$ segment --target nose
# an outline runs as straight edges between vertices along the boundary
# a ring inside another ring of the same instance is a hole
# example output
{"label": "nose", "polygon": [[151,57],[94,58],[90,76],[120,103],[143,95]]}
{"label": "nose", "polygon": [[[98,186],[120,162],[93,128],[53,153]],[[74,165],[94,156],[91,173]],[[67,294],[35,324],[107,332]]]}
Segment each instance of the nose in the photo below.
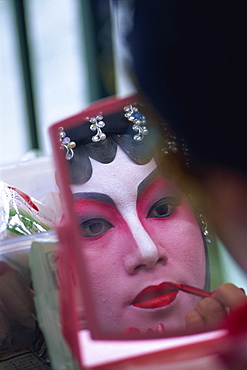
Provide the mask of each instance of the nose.
{"label": "nose", "polygon": [[129,274],[133,275],[137,273],[141,270],[149,270],[153,268],[158,264],[165,264],[167,260],[167,255],[165,249],[158,246],[154,242],[139,220],[135,218],[135,222],[127,222],[132,236],[131,241],[127,255],[125,257],[124,265],[125,269]]}

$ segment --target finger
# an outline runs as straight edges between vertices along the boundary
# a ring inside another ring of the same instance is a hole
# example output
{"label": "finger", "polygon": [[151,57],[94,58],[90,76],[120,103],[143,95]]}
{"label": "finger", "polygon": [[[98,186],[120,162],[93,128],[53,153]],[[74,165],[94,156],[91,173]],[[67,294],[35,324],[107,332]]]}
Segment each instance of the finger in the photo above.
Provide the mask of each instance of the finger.
{"label": "finger", "polygon": [[130,328],[126,329],[124,333],[127,334],[139,334],[140,332],[141,331],[137,328],[133,327],[128,327]]}
{"label": "finger", "polygon": [[212,298],[218,301],[223,305],[231,309],[232,309],[239,305],[245,300],[246,300],[246,296],[244,290],[230,283],[220,285],[214,292],[213,291]]}
{"label": "finger", "polygon": [[215,322],[220,320],[225,317],[227,313],[225,307],[221,303],[214,299],[210,297],[206,297],[197,302],[195,309],[198,313],[200,315],[203,317],[205,323],[215,323]]}
{"label": "finger", "polygon": [[189,327],[194,327],[201,326],[205,324],[205,320],[203,318],[199,313],[199,312],[195,310],[192,310],[188,312],[185,317],[186,326]]}

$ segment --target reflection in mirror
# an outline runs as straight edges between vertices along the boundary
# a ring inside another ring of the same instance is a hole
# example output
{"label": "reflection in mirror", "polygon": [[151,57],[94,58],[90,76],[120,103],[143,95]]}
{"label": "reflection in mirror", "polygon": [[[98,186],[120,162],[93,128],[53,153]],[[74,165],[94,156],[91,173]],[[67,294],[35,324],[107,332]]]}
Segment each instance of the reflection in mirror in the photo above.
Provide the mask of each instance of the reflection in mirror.
{"label": "reflection in mirror", "polygon": [[[183,331],[190,320],[186,322],[186,318],[204,296],[208,296],[209,282],[207,224],[198,206],[191,202],[193,198],[193,187],[190,188],[184,178],[183,166],[188,165],[188,154],[183,141],[178,140],[169,130],[168,124],[161,133],[155,123],[156,118],[147,106],[137,102],[137,96],[124,99],[109,99],[82,113],[60,123],[56,127],[62,154],[68,170],[77,226],[79,233],[78,244],[69,247],[77,250],[75,261],[78,277],[86,271],[86,280],[80,279],[80,289],[85,292],[84,297],[89,328],[95,338],[109,337],[114,336],[127,338],[131,335],[158,336]],[[62,184],[66,179],[58,174],[58,180]],[[207,322],[203,316],[198,323]],[[223,317],[224,308],[220,310]]]}

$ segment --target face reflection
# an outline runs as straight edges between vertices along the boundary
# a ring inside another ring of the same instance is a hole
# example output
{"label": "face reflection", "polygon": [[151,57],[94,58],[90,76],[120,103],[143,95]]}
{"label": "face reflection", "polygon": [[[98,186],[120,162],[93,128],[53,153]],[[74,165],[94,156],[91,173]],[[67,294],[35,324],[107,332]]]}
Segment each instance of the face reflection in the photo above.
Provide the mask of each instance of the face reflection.
{"label": "face reflection", "polygon": [[89,267],[94,303],[101,328],[109,332],[123,332],[132,327],[137,328],[142,332],[146,332],[149,328],[155,331],[163,324],[166,330],[184,327],[184,318],[186,313],[193,308],[198,298],[183,292],[167,292],[166,282],[172,282],[192,285],[203,288],[205,280],[205,255],[203,241],[199,226],[186,198],[173,183],[164,178],[157,170],[154,160],[145,165],[138,165],[131,161],[123,151],[118,148],[117,156],[111,164],[102,164],[93,160],[93,174],[90,180],[84,185],[72,185],[72,190],[76,197],[75,206],[80,221],[81,247],[85,254],[86,262]]}

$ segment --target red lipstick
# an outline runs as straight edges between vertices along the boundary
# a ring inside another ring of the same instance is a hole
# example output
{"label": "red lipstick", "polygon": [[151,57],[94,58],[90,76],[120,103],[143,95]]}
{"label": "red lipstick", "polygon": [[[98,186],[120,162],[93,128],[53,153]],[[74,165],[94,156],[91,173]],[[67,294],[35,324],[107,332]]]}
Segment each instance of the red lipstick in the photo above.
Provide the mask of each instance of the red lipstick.
{"label": "red lipstick", "polygon": [[137,295],[134,300],[133,299],[132,305],[139,308],[148,309],[153,309],[157,308],[164,307],[171,304],[175,299],[179,290],[175,287],[171,287],[170,283],[165,282],[157,286],[150,286],[146,288]]}

